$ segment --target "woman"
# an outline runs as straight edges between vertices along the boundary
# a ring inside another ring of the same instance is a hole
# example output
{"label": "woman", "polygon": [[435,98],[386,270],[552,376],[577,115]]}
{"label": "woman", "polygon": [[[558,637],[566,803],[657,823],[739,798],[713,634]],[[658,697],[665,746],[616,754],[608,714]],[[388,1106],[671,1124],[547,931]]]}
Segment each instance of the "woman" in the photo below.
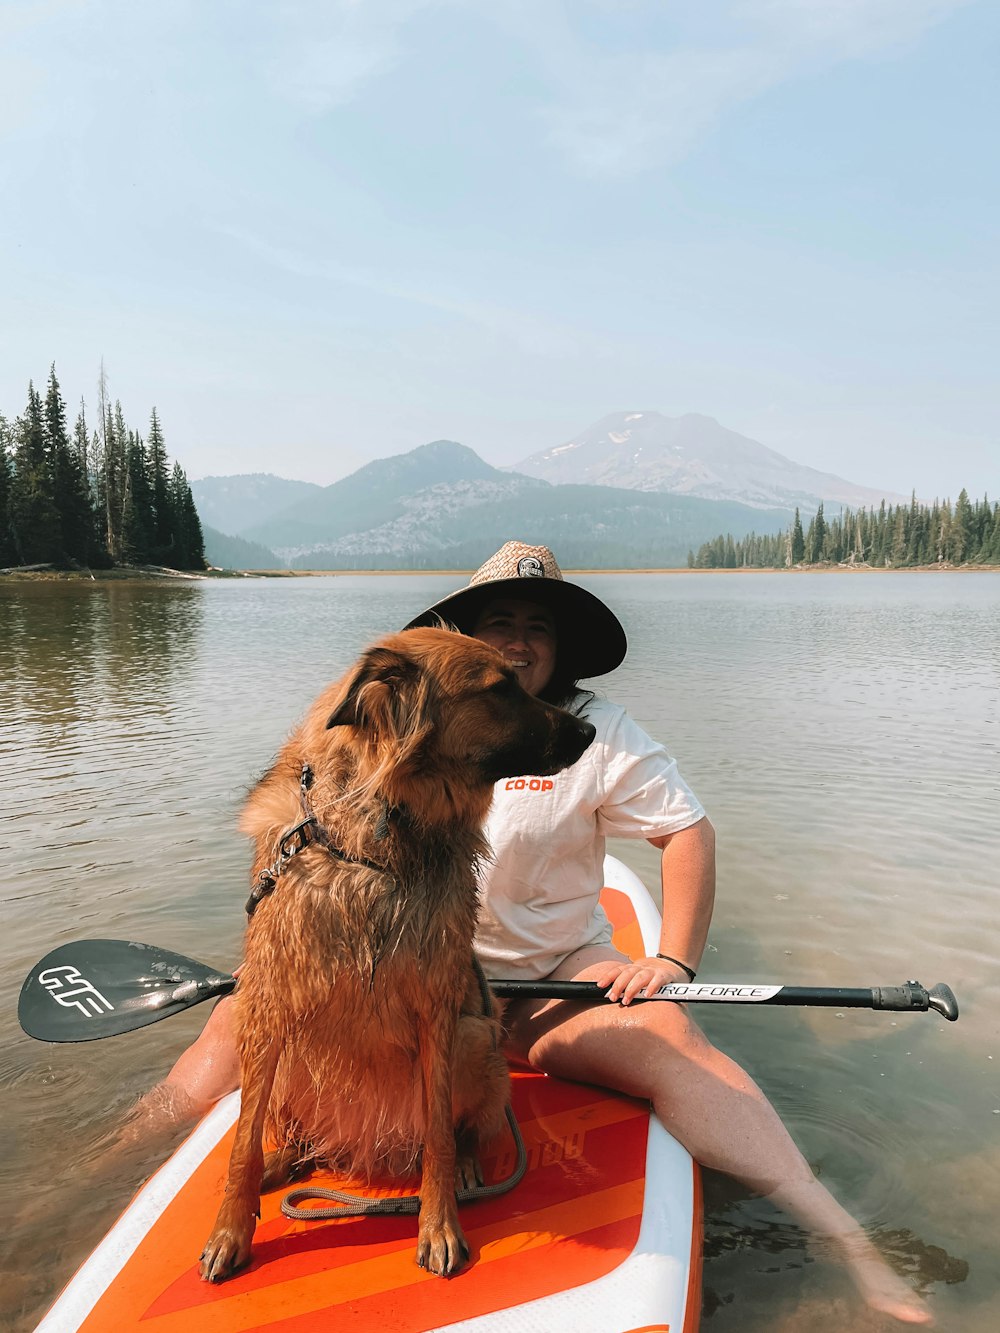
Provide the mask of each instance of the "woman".
{"label": "woman", "polygon": [[[498,648],[529,692],[582,713],[598,728],[596,740],[574,767],[540,785],[499,782],[487,829],[494,856],[484,875],[477,952],[488,975],[596,981],[617,1004],[592,1006],[563,1001],[519,1001],[509,1006],[504,1017],[510,1056],[560,1077],[607,1086],[650,1101],[663,1123],[701,1164],[734,1176],[780,1205],[834,1246],[869,1305],[907,1323],[930,1323],[930,1312],[883,1260],[862,1230],[816,1178],[762,1092],[741,1068],[711,1045],[682,1005],[629,1005],[641,989],[693,979],[701,959],[714,906],[715,832],[669,755],[618,707],[577,688],[577,681],[611,672],[626,655],[625,633],[614,614],[592,593],[565,581],[549,548],[509,542],[473,576],[468,586],[436,603],[406,627],[445,621]],[[664,911],[659,949],[654,956],[630,960],[613,949],[608,921],[598,903],[607,835],[645,838],[660,850]],[[218,1004],[201,1036],[141,1105],[146,1122],[200,1113],[239,1082],[227,1002]]]}

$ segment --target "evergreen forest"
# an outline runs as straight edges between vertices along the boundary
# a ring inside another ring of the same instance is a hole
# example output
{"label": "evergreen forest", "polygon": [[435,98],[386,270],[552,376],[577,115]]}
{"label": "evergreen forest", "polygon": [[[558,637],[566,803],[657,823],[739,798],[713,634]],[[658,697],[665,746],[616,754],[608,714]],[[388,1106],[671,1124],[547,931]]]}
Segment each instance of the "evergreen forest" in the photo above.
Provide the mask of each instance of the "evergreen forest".
{"label": "evergreen forest", "polygon": [[790,568],[803,565],[829,564],[889,568],[1000,565],[1000,502],[972,501],[963,488],[953,508],[949,500],[919,505],[914,494],[909,505],[887,506],[884,500],[878,509],[845,510],[826,520],[822,503],[804,532],[798,508],[788,530],[774,535],[751,534],[735,541],[731,535],[719,536],[688,553],[688,568]]}
{"label": "evergreen forest", "polygon": [[104,568],[153,564],[181,570],[206,569],[202,529],[186,474],[176,461],[171,468],[155,406],[145,438],[126,424],[120,402],[111,403],[102,363],[94,428],[89,427],[83,400],[71,431],[54,364],[50,370],[45,397],[29,382],[26,408],[11,422],[0,412],[0,567],[51,565],[67,568]]}

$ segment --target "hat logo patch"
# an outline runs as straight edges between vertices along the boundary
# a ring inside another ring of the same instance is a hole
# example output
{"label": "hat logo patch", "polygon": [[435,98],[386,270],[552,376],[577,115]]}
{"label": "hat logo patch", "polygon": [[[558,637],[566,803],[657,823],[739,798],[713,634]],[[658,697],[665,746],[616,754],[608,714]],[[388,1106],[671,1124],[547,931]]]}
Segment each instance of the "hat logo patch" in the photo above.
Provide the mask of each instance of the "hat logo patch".
{"label": "hat logo patch", "polygon": [[517,564],[517,577],[544,577],[544,570],[541,562],[537,557],[531,556],[520,558]]}

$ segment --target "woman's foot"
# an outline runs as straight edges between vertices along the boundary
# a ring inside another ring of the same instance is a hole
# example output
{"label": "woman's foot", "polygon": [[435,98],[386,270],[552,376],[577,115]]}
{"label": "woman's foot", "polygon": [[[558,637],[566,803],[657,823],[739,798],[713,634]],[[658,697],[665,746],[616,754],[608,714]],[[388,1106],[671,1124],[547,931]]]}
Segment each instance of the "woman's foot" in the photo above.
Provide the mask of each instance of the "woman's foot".
{"label": "woman's foot", "polygon": [[903,1323],[928,1326],[934,1322],[932,1313],[922,1298],[893,1268],[861,1227],[832,1196],[812,1173],[771,1191],[771,1198],[805,1225],[819,1240],[823,1250],[845,1266],[861,1296],[871,1309],[890,1316]]}
{"label": "woman's foot", "polygon": [[852,1241],[841,1247],[842,1258],[860,1294],[870,1308],[890,1316],[903,1323],[926,1326],[934,1323],[932,1313],[922,1298],[896,1273],[872,1244],[865,1239],[864,1244]]}

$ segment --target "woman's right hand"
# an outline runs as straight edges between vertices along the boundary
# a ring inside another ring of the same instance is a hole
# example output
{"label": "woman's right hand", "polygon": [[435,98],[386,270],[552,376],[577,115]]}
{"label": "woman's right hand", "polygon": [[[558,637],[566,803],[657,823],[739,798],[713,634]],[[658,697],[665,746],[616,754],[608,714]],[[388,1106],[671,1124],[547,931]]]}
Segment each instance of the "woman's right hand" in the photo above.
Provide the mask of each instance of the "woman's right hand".
{"label": "woman's right hand", "polygon": [[609,988],[607,998],[613,1002],[619,1002],[627,1006],[643,990],[650,993],[672,983],[688,983],[689,977],[683,969],[669,961],[653,957],[647,957],[626,963],[609,962],[602,970],[594,975],[593,979],[600,986]]}

